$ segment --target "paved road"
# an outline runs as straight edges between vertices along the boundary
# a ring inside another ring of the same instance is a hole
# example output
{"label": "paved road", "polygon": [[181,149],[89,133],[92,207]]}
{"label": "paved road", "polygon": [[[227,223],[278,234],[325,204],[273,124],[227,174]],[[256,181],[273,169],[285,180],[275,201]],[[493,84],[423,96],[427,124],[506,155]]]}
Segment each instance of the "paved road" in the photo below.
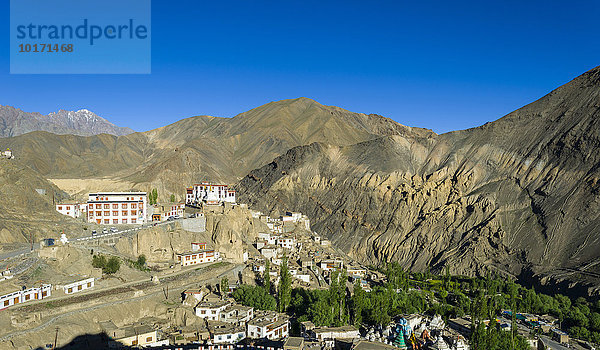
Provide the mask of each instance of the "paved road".
{"label": "paved road", "polygon": [[105,234],[101,233],[94,235],[86,236],[78,238],[71,240],[75,242],[95,239],[106,238],[117,236],[125,236],[129,234],[132,234],[142,229],[149,228],[149,227],[165,225],[174,221],[164,221],[162,222],[145,224],[137,227],[127,229],[114,232],[109,232]]}
{"label": "paved road", "polygon": [[[6,253],[0,254],[0,262],[6,260],[17,257],[22,256],[32,251],[30,246],[29,246],[22,248],[12,251]],[[39,243],[35,243],[34,246],[34,250],[39,249]]]}

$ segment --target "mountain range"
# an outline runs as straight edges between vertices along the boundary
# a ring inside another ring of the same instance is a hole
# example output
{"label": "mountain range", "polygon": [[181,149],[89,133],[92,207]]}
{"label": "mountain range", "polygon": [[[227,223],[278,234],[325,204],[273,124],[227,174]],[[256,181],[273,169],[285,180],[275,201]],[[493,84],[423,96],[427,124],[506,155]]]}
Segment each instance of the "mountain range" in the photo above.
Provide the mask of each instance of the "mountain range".
{"label": "mountain range", "polygon": [[0,147],[11,147],[18,160],[46,179],[105,179],[139,189],[158,188],[160,198],[167,200],[172,193],[182,200],[185,186],[202,180],[236,183],[240,200],[267,213],[277,214],[286,210],[300,211],[310,216],[315,230],[333,241],[349,255],[366,264],[377,265],[393,259],[416,271],[430,269],[438,272],[449,266],[451,273],[470,275],[492,273],[504,274],[544,285],[578,289],[586,293],[597,293],[600,284],[600,75],[600,67],[587,72],[538,100],[495,121],[475,128],[438,135],[430,130],[404,126],[390,119],[374,114],[355,113],[304,98],[272,102],[231,118],[200,116],[185,119],[158,129],[121,136],[102,134],[89,136],[65,135],[41,131],[0,139]]}
{"label": "mountain range", "polygon": [[130,128],[122,127],[118,127],[107,120],[86,109],[75,111],[60,110],[57,112],[44,115],[37,113],[29,113],[10,106],[0,106],[0,137],[11,137],[35,131],[45,131],[57,134],[70,134],[86,136],[105,133],[119,136],[129,134],[134,132]]}
{"label": "mountain range", "polygon": [[235,183],[251,171],[267,163],[290,148],[314,142],[325,142],[337,145],[349,145],[387,135],[402,133],[414,133],[433,134],[429,130],[408,128],[381,116],[350,112],[337,107],[324,106],[305,97],[291,100],[272,102],[231,118],[219,118],[204,116],[188,118],[154,130],[122,136],[103,134],[91,136],[61,135],[39,131],[8,138],[0,138],[0,147],[10,147],[17,156],[47,178],[108,178],[121,180],[143,189],[157,188],[160,196],[164,195],[166,200],[171,192],[181,197],[187,184],[205,180]]}
{"label": "mountain range", "polygon": [[597,292],[600,267],[600,68],[595,68],[534,102],[498,120],[476,128],[439,135],[391,135],[347,146],[336,146],[319,143],[294,148],[263,167],[252,172],[239,183],[240,200],[266,212],[279,212],[291,208],[301,211],[314,220],[314,228],[332,240],[346,252],[364,262],[376,265],[385,261],[400,261],[403,266],[418,271],[429,269],[440,272],[447,266],[455,274],[503,273],[529,281],[534,275],[541,283],[554,286],[562,283],[565,289],[573,288],[575,281],[587,281],[579,286],[587,292]]}

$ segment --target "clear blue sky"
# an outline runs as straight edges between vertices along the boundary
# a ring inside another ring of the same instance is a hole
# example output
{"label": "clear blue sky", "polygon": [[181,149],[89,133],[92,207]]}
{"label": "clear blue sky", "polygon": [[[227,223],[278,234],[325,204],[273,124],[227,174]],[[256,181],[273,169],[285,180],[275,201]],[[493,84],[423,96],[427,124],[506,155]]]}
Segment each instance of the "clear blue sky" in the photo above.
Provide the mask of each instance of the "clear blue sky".
{"label": "clear blue sky", "polygon": [[152,75],[9,75],[8,40],[9,36],[8,1],[2,1],[0,7],[5,18],[0,25],[0,44],[7,49],[0,50],[0,104],[45,114],[60,109],[89,109],[119,125],[145,131],[194,115],[232,116],[271,101],[303,96],[358,112],[382,114],[406,125],[430,128],[437,132],[468,128],[494,120],[538,98],[582,73],[600,64],[600,1],[496,1],[495,6],[486,1],[302,1],[261,1],[255,0],[211,2],[199,0],[156,1],[152,1]]}

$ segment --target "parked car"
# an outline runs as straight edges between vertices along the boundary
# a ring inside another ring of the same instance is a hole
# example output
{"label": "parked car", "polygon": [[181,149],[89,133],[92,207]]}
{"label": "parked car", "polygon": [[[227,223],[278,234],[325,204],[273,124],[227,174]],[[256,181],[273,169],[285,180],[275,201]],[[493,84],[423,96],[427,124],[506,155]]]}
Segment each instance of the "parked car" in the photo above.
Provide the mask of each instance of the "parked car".
{"label": "parked car", "polygon": [[97,231],[96,230],[92,230],[91,232],[92,236],[93,236],[97,235]]}
{"label": "parked car", "polygon": [[104,233],[102,234],[107,234],[108,233],[108,229],[104,228],[102,232]]}
{"label": "parked car", "polygon": [[110,230],[110,232],[114,233],[118,232],[117,228],[113,227],[111,227]]}
{"label": "parked car", "polygon": [[176,215],[172,217],[176,220],[181,218],[180,217],[179,215],[178,215]]}

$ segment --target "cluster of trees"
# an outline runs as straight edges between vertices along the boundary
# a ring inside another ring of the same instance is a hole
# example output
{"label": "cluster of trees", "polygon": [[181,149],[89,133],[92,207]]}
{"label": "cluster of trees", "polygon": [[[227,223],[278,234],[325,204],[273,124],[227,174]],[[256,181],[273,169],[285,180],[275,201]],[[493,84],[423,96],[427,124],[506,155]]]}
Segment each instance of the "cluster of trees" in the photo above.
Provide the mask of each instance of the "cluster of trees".
{"label": "cluster of trees", "polygon": [[146,258],[143,254],[139,256],[138,257],[135,261],[131,260],[127,260],[127,263],[128,261],[130,267],[137,269],[141,271],[146,271],[150,270],[146,267]]}
{"label": "cluster of trees", "polygon": [[[397,263],[391,263],[379,270],[387,276],[387,282],[366,293],[357,281],[351,290],[346,287],[347,277],[345,271],[334,272],[331,277],[331,283],[328,290],[291,289],[291,278],[285,258],[280,268],[280,282],[276,289],[272,286],[270,276],[270,265],[267,260],[262,286],[241,286],[232,294],[239,303],[260,309],[277,310],[295,315],[300,322],[309,320],[318,326],[339,326],[352,324],[356,326],[386,324],[393,318],[402,314],[423,313],[430,315],[440,314],[444,319],[460,317],[468,313],[473,321],[471,343],[473,349],[526,349],[526,340],[514,332],[501,331],[496,324],[486,328],[482,320],[493,320],[505,309],[523,313],[548,314],[555,316],[572,337],[591,341],[600,344],[600,301],[592,303],[582,297],[573,302],[569,297],[559,294],[552,296],[536,292],[533,288],[526,288],[512,281],[490,276],[477,278],[451,276],[447,269],[442,275],[434,275],[429,272],[410,274]],[[513,312],[513,331],[516,326]]]}
{"label": "cluster of trees", "polygon": [[121,262],[118,257],[113,256],[107,259],[104,255],[99,254],[92,257],[92,266],[95,268],[101,268],[104,274],[113,274],[119,271]]}
{"label": "cluster of trees", "polygon": [[[290,305],[292,297],[292,291],[291,287],[292,277],[289,271],[286,257],[284,257],[279,271],[280,279],[278,286],[274,288],[271,283],[270,274],[270,264],[268,259],[263,273],[262,286],[255,286],[243,285],[236,289],[232,295],[236,301],[244,305],[263,310],[275,310],[279,312],[286,312]],[[272,295],[275,294],[277,298]]]}
{"label": "cluster of trees", "polygon": [[480,322],[474,329],[472,334],[470,343],[472,348],[475,350],[529,350],[530,347],[525,338],[516,335],[515,333],[501,330],[499,324],[495,322],[492,323],[486,328],[484,324]]}
{"label": "cluster of trees", "polygon": [[242,285],[235,289],[232,295],[235,300],[243,305],[250,306],[262,310],[276,310],[277,306],[277,301],[272,295],[268,294],[263,286],[258,286]]}
{"label": "cluster of trees", "polygon": [[491,319],[505,309],[523,313],[531,313],[541,315],[549,314],[557,318],[561,328],[567,330],[571,337],[591,341],[600,345],[600,301],[593,303],[582,297],[578,298],[573,302],[571,298],[560,294],[550,295],[536,292],[534,288],[527,288],[513,282],[498,278],[489,277],[469,279],[465,278],[453,278],[453,282],[449,286],[449,290],[454,302],[454,308],[470,313],[475,319]]}
{"label": "cluster of trees", "polygon": [[291,297],[291,302],[289,311],[295,314],[300,322],[310,320],[318,326],[340,326],[349,324],[350,312],[348,305],[348,295],[345,284],[347,277],[341,272],[335,272],[332,276],[330,286],[328,290],[312,290],[301,288],[296,288],[292,290]]}
{"label": "cluster of trees", "polygon": [[148,195],[149,205],[152,205],[157,204],[158,196],[157,189],[155,188],[151,190]]}

